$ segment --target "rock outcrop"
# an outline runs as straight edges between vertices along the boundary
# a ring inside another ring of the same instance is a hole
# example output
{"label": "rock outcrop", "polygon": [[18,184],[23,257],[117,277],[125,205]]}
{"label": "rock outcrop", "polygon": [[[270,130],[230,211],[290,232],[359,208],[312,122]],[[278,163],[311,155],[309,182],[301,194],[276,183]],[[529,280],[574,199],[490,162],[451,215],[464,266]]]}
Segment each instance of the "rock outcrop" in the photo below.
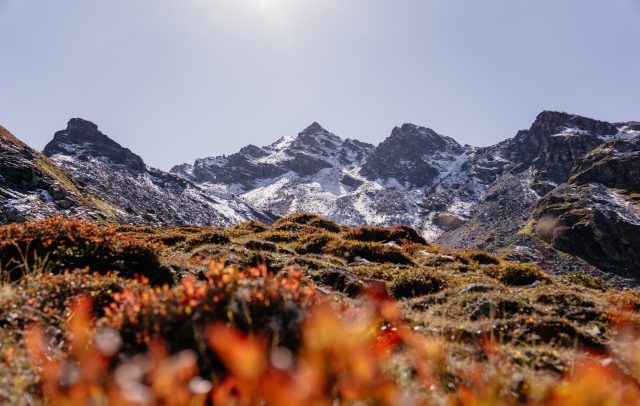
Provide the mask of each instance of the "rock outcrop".
{"label": "rock outcrop", "polygon": [[537,236],[559,250],[581,258],[593,265],[612,274],[634,279],[640,279],[640,239],[636,238],[640,233],[640,151],[640,137],[626,139],[620,138],[607,141],[577,161],[569,183],[560,186],[539,201],[535,215],[535,231]]}
{"label": "rock outcrop", "polygon": [[113,220],[112,213],[106,204],[83,188],[66,173],[43,155],[24,144],[4,128],[0,126],[0,224],[11,222],[29,220],[58,214],[96,220]]}

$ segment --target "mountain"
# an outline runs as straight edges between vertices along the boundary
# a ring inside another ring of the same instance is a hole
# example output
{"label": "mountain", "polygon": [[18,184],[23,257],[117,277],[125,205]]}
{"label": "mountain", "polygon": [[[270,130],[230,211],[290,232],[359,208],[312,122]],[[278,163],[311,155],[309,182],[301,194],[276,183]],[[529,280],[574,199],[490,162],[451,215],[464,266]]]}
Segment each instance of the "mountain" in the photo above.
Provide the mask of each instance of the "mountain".
{"label": "mountain", "polygon": [[76,118],[69,121],[66,129],[56,133],[52,141],[46,145],[43,152],[50,160],[70,174],[76,182],[114,207],[120,222],[141,224],[191,224],[227,226],[249,219],[268,221],[273,220],[270,215],[255,209],[230,195],[214,195],[207,193],[196,185],[182,178],[148,166],[144,162],[140,157],[117,143],[99,131],[97,125],[85,120]]}
{"label": "mountain", "polygon": [[[266,147],[247,146],[234,155],[197,159],[194,164],[184,164],[174,167],[171,172],[196,183],[212,193],[235,193],[256,207],[284,216],[303,211],[313,212],[350,225],[368,224],[381,225],[405,224],[415,227],[429,240],[456,247],[475,247],[502,253],[521,260],[534,261],[563,272],[583,271],[608,278],[624,274],[578,256],[564,256],[560,244],[551,246],[529,230],[536,221],[544,197],[566,184],[574,174],[574,167],[581,159],[607,143],[633,139],[639,135],[637,123],[610,123],[561,112],[545,111],[538,115],[529,129],[520,131],[514,137],[489,147],[465,146],[428,128],[407,124],[394,128],[389,137],[377,146],[339,137],[315,123],[295,136],[285,137]],[[615,283],[636,283],[624,277]],[[598,183],[596,177],[586,183]]]}
{"label": "mountain", "polygon": [[[621,242],[620,234],[626,235],[636,220],[638,209],[633,207],[633,173],[637,173],[636,163],[630,157],[639,152],[637,140],[640,135],[638,125],[634,122],[613,124],[559,112],[543,112],[537,118],[529,130],[520,131],[515,137],[500,144],[502,156],[510,162],[505,171],[490,187],[478,202],[469,221],[459,228],[440,236],[438,243],[458,247],[474,247],[500,253],[508,257],[522,261],[534,261],[558,272],[585,272],[612,280],[617,284],[637,284],[640,279],[640,270],[633,255],[623,255],[616,265],[605,260],[610,255],[606,249],[585,253],[573,245],[582,245],[579,241],[598,239],[602,241],[617,235],[610,243]],[[626,220],[604,226],[593,227],[605,212],[607,217]],[[617,178],[618,190],[601,185]],[[567,206],[556,202],[565,198],[571,203]],[[612,146],[625,149],[625,156]],[[633,249],[623,244],[620,249],[626,251]],[[600,200],[604,205],[595,205],[593,199]],[[558,205],[567,210],[563,217]],[[582,227],[585,222],[590,223],[589,227]],[[594,260],[594,256],[600,256],[600,261]],[[584,185],[577,184],[581,178]]]}
{"label": "mountain", "polygon": [[29,147],[18,139],[7,130],[0,126],[0,224],[18,221],[22,221],[59,214],[69,216],[102,221],[111,221],[115,220],[113,208],[106,202],[102,200],[81,186],[67,173],[59,168],[45,156]]}
{"label": "mountain", "polygon": [[[440,135],[429,129],[409,124],[394,129],[390,137],[377,147],[351,139],[343,139],[314,123],[295,136],[285,137],[266,147],[247,146],[234,155],[199,159],[192,165],[185,164],[174,167],[171,172],[199,184],[205,189],[237,194],[258,208],[271,211],[280,216],[306,211],[326,216],[347,224],[376,224],[380,225],[407,224],[422,230],[429,237],[436,238],[442,231],[435,223],[439,221],[445,228],[469,215],[468,208],[479,199],[482,192],[500,171],[502,164],[478,149],[460,145],[452,139]],[[451,213],[449,219],[440,215],[446,211]],[[468,175],[475,171],[479,173],[476,178]]]}
{"label": "mountain", "polygon": [[296,135],[286,136],[267,146],[249,145],[228,156],[215,156],[176,166],[169,173],[147,166],[141,157],[104,135],[95,124],[81,119],[71,119],[66,129],[56,133],[42,154],[29,148],[2,128],[0,159],[0,222],[10,222],[58,214],[110,222],[160,225],[187,224],[229,226],[248,219],[270,223],[277,217],[308,211],[350,225],[409,225],[417,229],[427,240],[453,247],[484,249],[521,262],[535,262],[545,269],[560,273],[580,272],[605,278],[620,286],[640,284],[640,248],[634,237],[640,223],[640,122],[610,123],[561,112],[543,111],[529,128],[491,147],[475,147],[461,144],[428,128],[410,124],[394,128],[388,138],[376,146],[351,139],[342,139],[315,122]]}

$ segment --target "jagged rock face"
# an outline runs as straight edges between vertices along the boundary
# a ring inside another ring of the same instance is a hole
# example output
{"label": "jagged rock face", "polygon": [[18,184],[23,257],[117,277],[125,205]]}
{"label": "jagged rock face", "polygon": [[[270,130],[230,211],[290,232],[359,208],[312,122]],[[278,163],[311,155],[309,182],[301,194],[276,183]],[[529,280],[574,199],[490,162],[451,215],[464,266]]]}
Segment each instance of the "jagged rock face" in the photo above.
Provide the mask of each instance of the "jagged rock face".
{"label": "jagged rock face", "polygon": [[20,141],[0,125],[0,223],[20,221],[61,214],[90,219],[102,219],[107,217],[98,210],[88,198],[88,193],[70,179],[66,173],[58,169],[44,156]]}
{"label": "jagged rock face", "polygon": [[540,201],[534,217],[537,221],[535,229],[536,235],[559,250],[581,258],[602,270],[625,277],[640,278],[640,241],[637,237],[640,232],[640,210],[622,194],[599,183],[576,186],[562,185]]}
{"label": "jagged rock face", "polygon": [[84,120],[74,119],[69,122],[67,129],[56,133],[52,142],[48,144],[44,151],[54,162],[73,176],[75,180],[93,193],[111,204],[121,222],[144,224],[191,224],[221,226],[228,226],[247,219],[266,221],[272,220],[271,216],[253,208],[243,202],[228,195],[215,196],[206,192],[186,179],[146,166],[141,158],[101,133],[94,124]]}
{"label": "jagged rock face", "polygon": [[[640,239],[636,238],[640,230],[640,198],[637,194],[640,189],[640,139],[633,129],[628,131],[625,136],[607,141],[577,161],[572,173],[570,182],[557,188],[539,201],[534,218],[536,222],[536,235],[559,250],[581,258],[593,265],[613,274],[640,279]],[[634,128],[626,125],[627,129]]]}
{"label": "jagged rock face", "polygon": [[532,188],[543,195],[553,189],[556,185],[567,181],[572,168],[577,160],[602,143],[605,139],[618,133],[618,129],[612,124],[587,118],[564,113],[545,111],[539,115],[529,130],[520,131],[504,150],[504,156],[515,164],[514,170],[524,170],[533,165],[537,171]]}
{"label": "jagged rock face", "polygon": [[608,141],[586,155],[577,162],[571,178],[571,183],[578,185],[597,182],[605,185],[611,188],[620,188],[635,192],[640,192],[640,138],[636,137],[635,139],[623,140],[625,139],[616,139]]}
{"label": "jagged rock face", "polygon": [[32,190],[42,184],[42,174],[37,169],[34,164],[38,155],[12,136],[6,129],[0,127],[0,170],[2,185],[5,191],[2,195],[11,195],[7,188],[16,189]]}
{"label": "jagged rock face", "polygon": [[[616,206],[611,210],[605,210],[589,199],[588,189],[565,189],[567,181],[591,187],[600,183],[632,193],[638,185],[637,146],[634,141],[640,133],[633,129],[633,123],[611,124],[560,113],[543,112],[529,130],[522,131],[514,138],[497,145],[495,155],[509,162],[501,168],[503,172],[490,186],[474,206],[469,221],[455,229],[444,233],[438,239],[439,243],[460,247],[474,247],[500,252],[521,260],[528,258],[549,270],[587,272],[607,279],[616,274],[615,284],[636,285],[640,279],[638,274],[629,281],[627,266],[633,268],[635,259],[622,256],[616,264],[595,261],[596,257],[610,248],[605,247],[595,250],[595,245],[608,241],[600,237],[607,235],[621,247],[631,249],[621,237],[631,229],[630,223],[615,218],[615,213],[626,213],[631,206]],[[573,203],[563,206],[569,211],[561,216],[569,231],[549,246],[530,230],[537,219],[548,214],[545,208],[550,199],[558,199],[558,191]],[[580,240],[594,249],[591,253],[571,246],[570,242]],[[593,218],[578,219],[572,215],[579,211],[584,214],[593,214]],[[620,217],[631,219],[632,211]],[[596,242],[586,243],[587,234]],[[606,231],[608,227],[617,230],[618,235],[612,230]],[[573,257],[560,254],[569,252]],[[593,193],[603,191],[594,188]]]}
{"label": "jagged rock face", "polygon": [[98,126],[91,122],[78,118],[74,118],[69,121],[66,129],[55,133],[54,139],[45,146],[43,153],[48,156],[59,154],[76,156],[80,159],[99,158],[106,158],[112,163],[118,165],[122,165],[134,171],[145,171],[145,165],[141,157],[133,153],[128,149],[123,147],[99,131]]}
{"label": "jagged rock face", "polygon": [[371,153],[359,172],[369,180],[385,179],[395,179],[401,184],[411,188],[420,188],[432,185],[440,174],[442,170],[436,162],[462,154],[465,150],[456,142],[450,138],[442,136],[430,129],[409,124],[404,124],[403,126],[394,128],[390,136]]}

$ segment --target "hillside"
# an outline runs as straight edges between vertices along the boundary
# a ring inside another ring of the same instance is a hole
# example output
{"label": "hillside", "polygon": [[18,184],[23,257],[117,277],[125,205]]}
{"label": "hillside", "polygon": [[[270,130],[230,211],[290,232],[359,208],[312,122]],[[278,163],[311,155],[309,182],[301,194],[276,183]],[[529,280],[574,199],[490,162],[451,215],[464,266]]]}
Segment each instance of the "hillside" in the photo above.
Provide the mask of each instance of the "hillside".
{"label": "hillside", "polygon": [[427,242],[411,228],[348,227],[313,215],[301,214],[277,220],[272,226],[248,221],[227,229],[193,226],[122,226],[108,228],[74,220],[52,219],[0,227],[0,262],[4,280],[0,290],[0,364],[0,403],[40,403],[45,395],[51,404],[98,402],[108,399],[115,404],[202,404],[211,395],[217,404],[332,404],[337,400],[381,404],[530,404],[582,405],[595,396],[605,404],[632,404],[639,400],[640,365],[635,357],[640,305],[639,294],[605,289],[599,280],[577,273],[558,277],[546,274],[534,265],[514,262],[481,251],[453,249]]}

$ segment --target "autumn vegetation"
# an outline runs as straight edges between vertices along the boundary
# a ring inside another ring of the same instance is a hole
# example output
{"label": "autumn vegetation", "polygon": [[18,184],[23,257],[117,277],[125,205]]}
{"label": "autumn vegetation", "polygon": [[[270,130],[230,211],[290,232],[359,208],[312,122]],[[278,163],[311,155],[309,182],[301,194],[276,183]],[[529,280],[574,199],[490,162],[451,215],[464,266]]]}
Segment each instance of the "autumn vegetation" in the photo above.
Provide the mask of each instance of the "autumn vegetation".
{"label": "autumn vegetation", "polygon": [[272,226],[250,221],[225,230],[191,226],[152,227],[144,226],[103,227],[81,221],[56,218],[0,227],[0,404],[105,405],[363,405],[640,405],[640,294],[608,288],[606,282],[577,274],[554,276],[532,264],[522,264],[477,250],[456,250],[428,243],[409,227],[348,227],[305,213],[277,220]]}

